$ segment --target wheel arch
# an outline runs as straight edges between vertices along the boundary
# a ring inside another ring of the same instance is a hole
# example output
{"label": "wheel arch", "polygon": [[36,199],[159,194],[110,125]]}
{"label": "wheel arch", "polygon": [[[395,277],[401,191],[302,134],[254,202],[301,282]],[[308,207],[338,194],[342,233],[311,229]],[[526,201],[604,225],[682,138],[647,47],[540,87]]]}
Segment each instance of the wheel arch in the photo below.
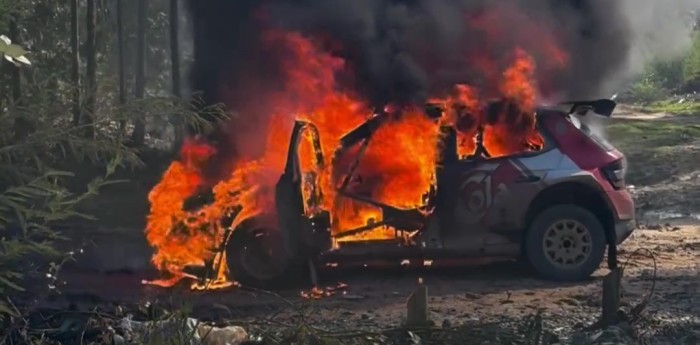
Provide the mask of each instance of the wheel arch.
{"label": "wheel arch", "polygon": [[528,231],[532,223],[541,212],[550,207],[556,205],[569,204],[581,207],[589,211],[595,215],[601,223],[605,229],[607,242],[610,243],[615,241],[614,213],[609,202],[606,198],[600,187],[593,183],[588,183],[584,181],[565,181],[547,187],[538,193],[533,199],[526,212],[524,222],[526,232]]}

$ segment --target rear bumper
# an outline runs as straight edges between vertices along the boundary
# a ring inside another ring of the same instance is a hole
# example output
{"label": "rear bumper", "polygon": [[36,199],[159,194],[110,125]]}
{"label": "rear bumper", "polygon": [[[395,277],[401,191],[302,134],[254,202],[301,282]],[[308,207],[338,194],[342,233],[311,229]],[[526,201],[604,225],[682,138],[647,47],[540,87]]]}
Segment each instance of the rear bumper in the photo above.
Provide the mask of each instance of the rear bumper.
{"label": "rear bumper", "polygon": [[615,223],[615,227],[616,243],[619,244],[626,240],[632,233],[636,227],[636,223],[633,219],[631,220],[619,221]]}
{"label": "rear bumper", "polygon": [[620,190],[610,190],[606,192],[607,198],[612,209],[613,213],[615,237],[616,243],[619,244],[626,240],[636,228],[634,199],[627,189],[622,189]]}

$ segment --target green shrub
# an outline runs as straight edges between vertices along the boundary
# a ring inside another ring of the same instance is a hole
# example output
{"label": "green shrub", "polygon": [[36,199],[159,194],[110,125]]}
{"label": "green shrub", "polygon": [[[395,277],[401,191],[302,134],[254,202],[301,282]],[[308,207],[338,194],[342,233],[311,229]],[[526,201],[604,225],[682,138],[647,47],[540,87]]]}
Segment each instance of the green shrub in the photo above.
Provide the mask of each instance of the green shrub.
{"label": "green shrub", "polygon": [[655,61],[651,63],[647,70],[647,77],[651,80],[653,84],[667,91],[677,91],[684,81],[684,61],[685,57],[681,57],[668,61]]}
{"label": "green shrub", "polygon": [[647,105],[665,98],[669,93],[658,80],[655,80],[652,75],[646,75],[633,84],[629,91],[629,99],[630,101]]}
{"label": "green shrub", "polygon": [[683,79],[684,89],[687,91],[697,91],[700,84],[700,34],[696,34],[693,39],[693,44],[691,49],[683,61]]}

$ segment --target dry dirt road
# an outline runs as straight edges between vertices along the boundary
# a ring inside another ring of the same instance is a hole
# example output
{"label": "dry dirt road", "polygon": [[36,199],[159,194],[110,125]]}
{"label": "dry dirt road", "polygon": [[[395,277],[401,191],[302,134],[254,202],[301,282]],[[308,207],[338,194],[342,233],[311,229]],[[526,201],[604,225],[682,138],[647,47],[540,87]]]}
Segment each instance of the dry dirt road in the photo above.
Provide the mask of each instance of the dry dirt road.
{"label": "dry dirt road", "polygon": [[[178,305],[185,304],[194,308],[194,315],[207,319],[232,319],[250,321],[271,317],[280,322],[288,322],[308,313],[311,322],[338,328],[378,328],[398,325],[405,316],[405,301],[417,286],[419,277],[427,285],[429,293],[429,306],[432,319],[439,324],[445,322],[456,324],[472,319],[491,320],[504,316],[523,317],[541,310],[546,317],[566,328],[593,322],[600,313],[601,301],[601,278],[607,270],[602,267],[589,282],[570,284],[553,283],[536,279],[527,268],[514,262],[469,268],[401,272],[376,270],[361,272],[334,272],[324,278],[328,286],[334,286],[336,282],[346,283],[347,287],[334,295],[316,300],[301,298],[301,289],[289,289],[270,293],[239,288],[202,292],[189,291],[184,288],[167,290],[140,285],[140,281],[144,276],[137,274],[117,274],[98,276],[75,273],[68,273],[68,285],[63,288],[63,297],[54,302],[72,302],[87,308],[91,305],[128,305],[157,301],[161,303]],[[660,319],[676,320],[680,318],[700,317],[700,222],[675,220],[654,229],[639,229],[620,249],[620,256],[626,268],[623,282],[624,304],[636,304],[653,291],[651,302],[646,310]],[[636,251],[635,256],[626,261]]]}
{"label": "dry dirt road", "polygon": [[[601,278],[606,272],[603,268],[588,282],[573,284],[557,284],[536,279],[528,269],[518,264],[500,264],[481,267],[451,269],[446,271],[398,272],[375,271],[361,272],[337,272],[324,278],[329,287],[340,281],[347,284],[347,289],[334,295],[317,300],[302,299],[299,288],[269,293],[238,288],[217,291],[195,292],[184,289],[165,289],[143,286],[140,282],[148,273],[124,273],[108,275],[96,275],[83,272],[66,272],[67,285],[62,288],[63,294],[52,302],[58,304],[72,303],[77,307],[129,305],[151,301],[190,305],[195,315],[207,319],[266,320],[283,324],[299,318],[302,312],[313,323],[334,328],[372,328],[398,325],[404,317],[406,300],[421,277],[429,289],[429,306],[432,319],[437,323],[457,324],[467,320],[525,316],[541,310],[546,318],[563,328],[592,322],[601,313]],[[639,207],[640,229],[621,247],[620,257],[626,269],[623,281],[624,303],[635,304],[654,290],[647,311],[656,316],[656,320],[687,318],[700,326],[700,220],[695,216],[700,208],[700,138],[690,131],[690,138],[684,128],[700,125],[700,117],[676,117],[663,114],[639,114],[623,108],[618,120],[611,128],[615,130],[623,150],[628,146],[637,169],[647,167],[650,173],[637,173],[634,191]],[[644,147],[639,147],[638,138],[628,137],[631,132],[642,137],[649,136],[655,150],[665,143],[670,149],[647,155]],[[670,125],[668,132],[637,132],[646,128],[659,128]]]}

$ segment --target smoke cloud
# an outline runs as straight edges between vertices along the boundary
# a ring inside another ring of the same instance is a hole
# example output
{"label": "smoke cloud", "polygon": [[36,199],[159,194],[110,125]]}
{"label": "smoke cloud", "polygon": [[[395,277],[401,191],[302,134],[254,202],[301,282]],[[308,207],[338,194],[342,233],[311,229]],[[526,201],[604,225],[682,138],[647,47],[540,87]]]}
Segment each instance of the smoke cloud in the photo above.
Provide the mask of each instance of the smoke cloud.
{"label": "smoke cloud", "polygon": [[[489,80],[511,62],[514,50],[520,49],[530,54],[536,62],[536,75],[541,101],[555,101],[609,97],[650,59],[676,56],[688,47],[693,17],[689,12],[700,7],[700,0],[338,0],[188,0],[194,32],[194,64],[191,71],[191,88],[203,91],[206,103],[226,102],[232,111],[244,111],[246,119],[253,119],[266,111],[266,95],[280,88],[285,54],[263,44],[265,30],[274,29],[297,32],[323,42],[330,52],[346,61],[347,69],[338,78],[346,92],[350,90],[373,105],[418,103],[448,90],[456,83],[467,83],[494,97]],[[261,124],[246,121],[237,121],[237,135],[248,132],[244,126],[257,127]]]}
{"label": "smoke cloud", "polygon": [[300,32],[319,38],[325,38],[336,47],[334,53],[346,59],[353,73],[347,79],[351,87],[376,104],[391,102],[416,102],[457,82],[478,83],[480,67],[468,58],[477,54],[498,63],[517,46],[535,55],[539,67],[546,69],[556,57],[542,45],[549,40],[569,57],[565,68],[551,70],[544,83],[544,93],[556,98],[588,98],[609,96],[619,83],[653,57],[669,57],[682,51],[690,43],[688,13],[700,5],[700,0],[522,0],[518,1],[454,0],[242,0],[236,1],[219,0],[195,1],[189,2],[195,25],[196,63],[192,74],[193,89],[204,90],[210,101],[216,101],[225,76],[228,87],[242,88],[231,83],[251,84],[251,77],[262,87],[274,81],[280,57],[272,57],[260,48],[261,34],[266,27]]}
{"label": "smoke cloud", "polygon": [[697,20],[696,13],[700,8],[700,0],[623,0],[621,4],[629,29],[630,35],[629,39],[631,43],[630,48],[626,53],[625,64],[616,78],[610,78],[607,83],[608,89],[617,87],[620,81],[625,81],[643,70],[645,64],[653,60],[667,60],[679,57],[688,50],[692,43],[691,33]]}

